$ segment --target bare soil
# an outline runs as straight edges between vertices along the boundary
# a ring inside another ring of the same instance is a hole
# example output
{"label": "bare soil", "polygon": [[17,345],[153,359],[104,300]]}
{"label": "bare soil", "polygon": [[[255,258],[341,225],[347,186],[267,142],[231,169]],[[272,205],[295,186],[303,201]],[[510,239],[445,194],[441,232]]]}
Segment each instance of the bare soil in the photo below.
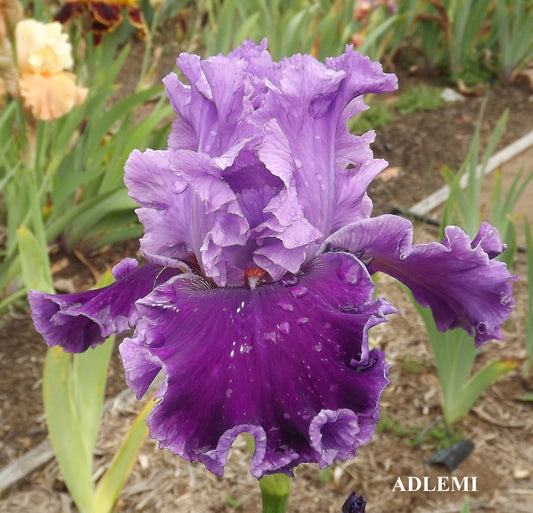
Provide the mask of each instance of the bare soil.
{"label": "bare soil", "polygon": [[[518,396],[533,389],[533,381],[521,378],[520,367],[525,356],[524,326],[527,291],[524,254],[519,254],[514,272],[523,280],[514,287],[518,307],[504,327],[505,340],[488,343],[479,354],[477,366],[496,358],[513,360],[518,366],[490,388],[457,428],[476,445],[473,453],[452,475],[458,477],[477,476],[477,493],[392,492],[397,477],[451,476],[445,468],[424,465],[424,461],[436,448],[426,442],[421,453],[413,433],[440,418],[438,379],[421,321],[394,281],[386,276],[379,277],[378,290],[402,311],[387,324],[372,329],[372,343],[384,350],[392,367],[391,382],[382,399],[382,414],[391,420],[391,428],[376,433],[372,442],[361,449],[356,459],[335,466],[328,480],[321,480],[316,465],[305,465],[298,470],[288,510],[292,512],[338,513],[344,500],[354,488],[368,498],[367,511],[375,513],[458,512],[465,495],[470,495],[473,512],[486,513],[497,511],[533,513],[533,403],[517,400]],[[396,206],[408,208],[441,186],[440,167],[444,164],[456,169],[465,157],[483,99],[480,95],[430,111],[398,117],[376,134],[375,153],[401,169],[397,177],[377,181],[369,188],[378,215]],[[246,513],[260,511],[258,483],[248,474],[249,458],[242,440],[236,440],[224,478],[216,478],[199,465],[189,465],[147,440],[115,508],[122,512]],[[46,347],[39,335],[35,333],[26,310],[16,310],[0,319],[0,469],[46,439],[46,429],[41,397],[41,373]],[[66,513],[75,512],[54,460],[2,494],[0,513]],[[500,147],[509,144],[532,129],[533,109],[532,93],[524,82],[510,87],[495,87],[484,92],[488,99],[481,137],[485,140],[505,108],[510,108],[510,118]],[[90,268],[73,255],[53,254],[56,286],[64,291],[86,289],[94,284],[94,272],[102,272],[124,256],[135,256],[138,244],[132,241],[90,256]],[[110,459],[139,406],[133,403],[125,413],[106,413],[98,445],[96,475]],[[108,396],[113,397],[124,387],[120,361],[115,355],[110,370]],[[530,186],[521,208],[533,219],[533,191]],[[430,226],[417,226],[421,241],[438,237]],[[506,166],[510,174],[519,164],[518,160]],[[405,76],[399,86],[418,78]]]}

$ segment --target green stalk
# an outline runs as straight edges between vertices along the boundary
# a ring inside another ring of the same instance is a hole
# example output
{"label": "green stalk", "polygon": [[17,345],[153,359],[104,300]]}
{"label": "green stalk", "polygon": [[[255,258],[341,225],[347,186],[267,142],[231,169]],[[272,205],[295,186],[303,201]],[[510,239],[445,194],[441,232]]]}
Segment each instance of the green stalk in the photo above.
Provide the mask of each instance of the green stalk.
{"label": "green stalk", "polygon": [[[288,499],[292,489],[292,479],[284,474],[272,474],[263,476],[259,481],[262,499],[262,513],[286,513]],[[247,433],[243,433],[247,447],[252,457],[255,450],[255,441],[254,437]]]}
{"label": "green stalk", "polygon": [[288,499],[292,488],[292,479],[283,474],[273,474],[271,475],[267,475],[260,479],[259,482],[261,490],[262,502],[262,513],[286,513]]}

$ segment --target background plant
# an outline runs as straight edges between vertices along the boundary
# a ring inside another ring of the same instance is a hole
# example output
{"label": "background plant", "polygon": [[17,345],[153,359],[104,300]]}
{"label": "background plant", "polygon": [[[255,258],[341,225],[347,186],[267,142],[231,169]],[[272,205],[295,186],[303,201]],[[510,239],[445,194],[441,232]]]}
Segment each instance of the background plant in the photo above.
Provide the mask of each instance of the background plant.
{"label": "background plant", "polygon": [[519,0],[511,2],[504,0],[496,0],[493,17],[493,38],[497,49],[495,53],[497,72],[501,80],[505,83],[511,83],[533,58],[533,40],[530,36],[533,32],[533,4],[529,1]]}
{"label": "background plant", "polygon": [[[134,204],[127,196],[122,180],[124,162],[132,148],[153,141],[162,143],[166,128],[155,128],[169,112],[157,101],[162,87],[142,89],[112,104],[111,97],[116,91],[115,81],[129,50],[127,46],[119,52],[115,43],[93,47],[89,39],[85,70],[92,78],[91,91],[87,102],[54,121],[35,120],[25,111],[20,98],[11,98],[0,115],[0,155],[0,182],[3,194],[2,215],[7,226],[7,239],[0,271],[2,287],[9,285],[10,292],[19,287],[23,295],[29,288],[54,293],[48,253],[49,245],[55,241],[69,249],[82,242],[89,248],[132,237],[139,233],[133,211]],[[101,419],[107,371],[114,344],[112,336],[109,342],[81,355],[69,355],[57,346],[48,350],[43,373],[43,395],[48,431],[64,481],[80,513],[107,513],[111,511],[148,431],[145,420],[154,403],[148,401],[134,421],[96,486],[93,479],[95,446]],[[135,120],[135,108],[150,100],[154,101],[146,118],[141,121]],[[109,271],[96,286],[105,286],[112,281]],[[22,294],[13,292],[2,304],[8,304]]]}
{"label": "background plant", "polygon": [[526,215],[524,218],[524,231],[526,243],[527,265],[527,283],[528,297],[526,315],[525,328],[526,350],[526,359],[523,366],[522,373],[525,379],[529,378],[533,364],[533,238],[530,223]]}
{"label": "background plant", "polygon": [[[133,148],[160,147],[165,143],[168,126],[163,121],[171,111],[162,98],[162,86],[138,88],[134,93],[119,100],[112,100],[117,91],[116,81],[129,50],[127,45],[119,51],[115,42],[94,47],[88,37],[84,65],[79,63],[78,72],[87,78],[89,96],[84,103],[55,121],[37,121],[25,111],[19,98],[10,98],[0,116],[0,136],[1,140],[0,181],[3,193],[3,201],[0,205],[0,217],[7,225],[7,236],[0,266],[0,293],[7,297],[0,305],[4,306],[24,294],[21,290],[19,246],[16,239],[17,227],[21,226],[36,237],[44,248],[56,243],[68,251],[77,245],[83,251],[88,252],[104,245],[138,236],[141,232],[133,210],[135,205],[128,197],[122,178],[125,159]],[[142,104],[145,114],[141,119],[136,113]],[[145,67],[137,83],[142,84]]]}
{"label": "background plant", "polygon": [[[510,361],[496,360],[490,362],[472,375],[474,365],[477,353],[474,338],[460,329],[440,333],[436,328],[430,309],[422,307],[415,302],[411,294],[408,294],[424,322],[434,357],[441,390],[441,400],[444,419],[449,425],[459,421],[469,410],[481,395],[497,378],[515,368],[516,364]],[[448,168],[444,168],[444,176],[450,188],[449,196],[445,204],[442,223],[441,239],[444,235],[444,226],[451,224],[463,227],[468,235],[473,238],[478,231],[481,223],[481,186],[488,162],[505,127],[507,112],[500,119],[490,138],[480,163],[479,160],[479,133],[481,116],[477,125],[467,157],[457,174],[453,174]],[[509,196],[509,201],[499,204],[495,221],[501,224],[496,226],[502,234],[513,239],[516,235],[510,214],[525,185],[518,185],[516,178],[513,185],[514,191]],[[501,184],[495,186],[495,197],[498,202],[501,198]],[[504,252],[502,258],[507,257],[512,264],[512,258]]]}
{"label": "background plant", "polygon": [[358,20],[354,16],[354,3],[343,0],[331,2],[323,0],[294,0],[288,3],[277,0],[268,3],[262,0],[245,1],[239,0],[226,0],[222,2],[205,0],[199,4],[208,13],[204,32],[205,52],[210,55],[220,52],[226,53],[245,39],[252,39],[258,42],[266,36],[269,41],[269,50],[275,60],[296,53],[310,53],[322,60],[328,57],[341,53],[347,43],[356,42],[355,36],[360,35],[358,49],[378,60],[390,43],[391,28],[401,20],[397,15],[389,13],[385,7],[380,7],[370,13],[363,19]]}

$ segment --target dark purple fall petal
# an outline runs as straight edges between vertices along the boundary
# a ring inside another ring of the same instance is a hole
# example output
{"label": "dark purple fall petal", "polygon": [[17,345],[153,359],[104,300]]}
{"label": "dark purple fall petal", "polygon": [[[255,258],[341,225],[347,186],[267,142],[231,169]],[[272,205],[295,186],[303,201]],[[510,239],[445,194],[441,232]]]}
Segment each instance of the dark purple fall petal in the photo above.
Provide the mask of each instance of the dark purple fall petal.
{"label": "dark purple fall petal", "polygon": [[49,346],[59,345],[68,352],[77,353],[82,352],[103,342],[112,334],[123,333],[134,327],[138,319],[138,312],[135,306],[135,301],[147,295],[160,280],[166,280],[171,274],[176,274],[177,270],[164,270],[159,266],[147,264],[135,270],[136,260],[126,258],[115,267],[114,274],[117,281],[105,288],[70,294],[60,295],[47,294],[30,290],[29,299],[33,321],[37,331],[41,334]]}
{"label": "dark purple fall petal", "polygon": [[329,253],[318,257],[298,276],[290,275],[278,282],[252,290],[244,288],[206,288],[200,277],[186,274],[174,277],[137,302],[140,316],[134,335],[120,346],[128,384],[141,397],[159,370],[163,370],[166,381],[156,396],[156,404],[148,420],[151,435],[164,447],[189,460],[203,462],[209,470],[221,475],[231,444],[238,433],[246,431],[255,436],[256,450],[251,473],[258,478],[266,473],[283,472],[290,474],[300,462],[316,461],[322,467],[354,456],[358,447],[371,439],[379,414],[379,397],[388,380],[387,366],[380,351],[368,349],[367,333],[369,328],[384,321],[395,309],[383,299],[372,300],[374,285],[364,265],[349,254]]}
{"label": "dark purple fall petal", "polygon": [[494,338],[501,338],[501,326],[514,308],[511,280],[513,279],[504,263],[493,259],[505,249],[495,229],[484,223],[473,242],[459,227],[447,226],[443,243],[412,244],[413,231],[411,222],[397,216],[387,215],[362,220],[347,226],[330,236],[327,242],[332,248],[347,249],[361,255],[362,259],[371,258],[369,272],[382,271],[394,277],[410,288],[417,302],[432,309],[437,328],[442,332],[459,326],[475,337],[476,344],[480,345]]}

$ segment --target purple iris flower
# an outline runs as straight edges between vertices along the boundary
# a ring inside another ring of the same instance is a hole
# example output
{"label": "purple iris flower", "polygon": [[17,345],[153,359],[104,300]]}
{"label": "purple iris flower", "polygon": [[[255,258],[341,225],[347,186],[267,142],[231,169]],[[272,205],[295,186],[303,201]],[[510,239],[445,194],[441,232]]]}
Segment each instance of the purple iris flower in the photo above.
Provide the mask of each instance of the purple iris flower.
{"label": "purple iris flower", "polygon": [[363,495],[357,496],[354,490],[349,496],[343,505],[341,513],[364,513],[365,511],[367,502],[365,497]]}
{"label": "purple iris flower", "polygon": [[165,378],[148,421],[152,438],[189,461],[202,461],[211,472],[222,475],[231,444],[239,433],[248,432],[256,439],[250,470],[256,478],[279,471],[290,475],[300,462],[317,462],[321,468],[354,456],[359,446],[371,440],[379,415],[379,398],[389,379],[383,352],[368,347],[368,331],[396,310],[383,298],[374,298],[373,272],[384,271],[406,284],[419,302],[432,308],[439,330],[461,327],[475,335],[478,344],[500,335],[500,326],[513,308],[510,275],[503,263],[492,259],[504,249],[494,228],[485,224],[473,242],[458,227],[449,227],[442,243],[412,245],[412,223],[392,215],[370,218],[372,204],[366,192],[369,182],[386,167],[386,161],[374,159],[370,147],[375,134],[351,135],[345,122],[366,108],[361,95],[396,90],[397,78],[347,46],[344,54],[321,63],[309,55],[296,55],[273,63],[264,41],[259,45],[248,41],[227,56],[219,55],[202,61],[197,55],[181,54],[176,63],[187,80],[187,85],[171,72],[164,80],[167,94],[177,115],[165,150],[133,151],[126,164],[125,181],[145,230],[140,250],[148,262],[137,268],[137,262],[126,258],[114,269],[115,283],[103,289],[65,295],[51,295],[32,291],[29,297],[35,326],[50,346],[59,345],[69,352],[80,352],[103,342],[109,334],[135,330],[120,346],[128,384],[140,398],[161,370]]}

